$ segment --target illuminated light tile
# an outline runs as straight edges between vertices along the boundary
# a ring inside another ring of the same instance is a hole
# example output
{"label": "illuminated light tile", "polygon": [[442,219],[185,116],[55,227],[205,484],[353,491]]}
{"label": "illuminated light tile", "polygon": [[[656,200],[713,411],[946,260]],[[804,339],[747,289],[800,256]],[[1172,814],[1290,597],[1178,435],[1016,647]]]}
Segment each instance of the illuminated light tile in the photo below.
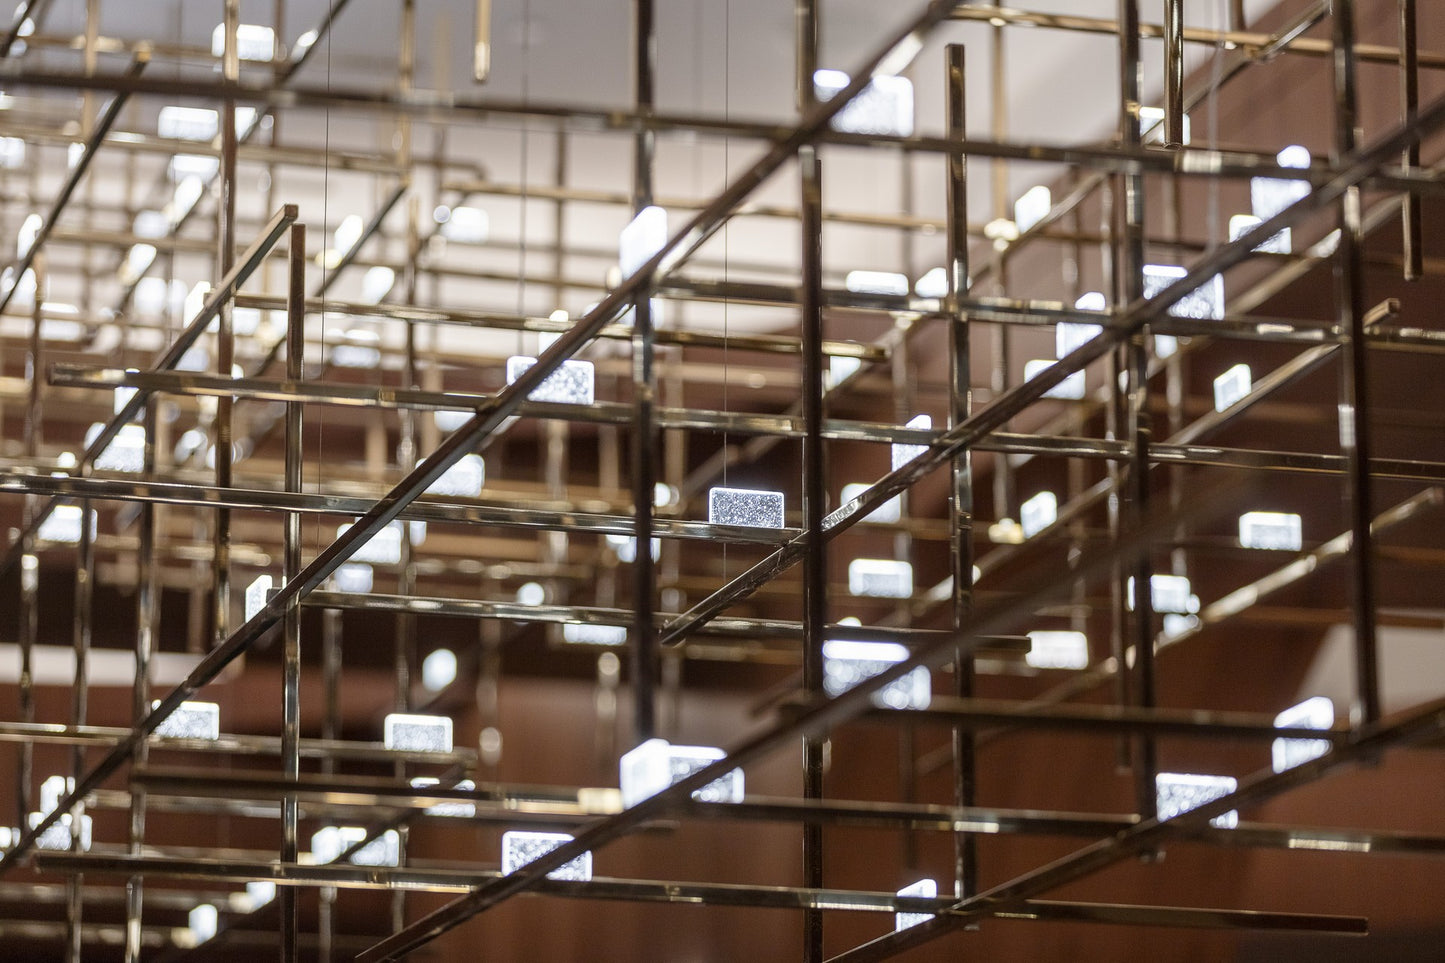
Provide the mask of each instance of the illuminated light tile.
{"label": "illuminated light tile", "polygon": [[[253,24],[238,24],[236,30],[236,48],[239,59],[254,62],[269,62],[274,58],[275,46],[274,32],[272,27]],[[213,31],[211,41],[211,51],[213,57],[223,57],[225,52],[225,23],[217,25]]]}
{"label": "illuminated light tile", "polygon": [[[80,505],[57,505],[42,523],[37,531],[37,536],[42,542],[74,544],[79,542],[82,536],[82,522],[83,512]],[[96,532],[96,516],[93,511],[90,516],[91,535],[93,539]]]}
{"label": "illuminated light tile", "polygon": [[335,230],[333,236],[334,249],[344,255],[351,250],[360,240],[365,228],[364,220],[357,214],[350,214],[343,218]]}
{"label": "illuminated light tile", "polygon": [[161,137],[198,141],[208,141],[214,138],[219,130],[219,115],[215,109],[168,105],[161,108],[158,117],[158,132]]}
{"label": "illuminated light tile", "polygon": [[458,666],[456,654],[451,650],[446,648],[438,648],[430,653],[424,658],[421,670],[423,685],[428,691],[435,692],[444,689],[455,680]]}
{"label": "illuminated light tile", "polygon": [[190,213],[205,191],[205,185],[200,177],[188,176],[177,183],[170,201],[163,212],[167,217],[171,225],[178,226]]}
{"label": "illuminated light tile", "polygon": [[[123,426],[102,452],[94,460],[94,467],[98,470],[104,470],[126,472],[141,472],[144,466],[145,432],[143,426],[136,424],[129,424]],[[98,438],[105,426],[100,423],[95,423],[87,431],[85,442],[87,448]]]}
{"label": "illuminated light tile", "polygon": [[[1270,219],[1309,194],[1312,189],[1308,180],[1256,177],[1250,179],[1251,213],[1262,220]],[[1277,163],[1283,167],[1308,170],[1312,160],[1309,150],[1297,145],[1293,145],[1281,151],[1277,156]]]}
{"label": "illuminated light tile", "polygon": [[1166,335],[1152,335],[1156,358],[1165,359],[1177,353],[1179,344],[1178,338]]}
{"label": "illuminated light tile", "polygon": [[[188,700],[181,703],[154,731],[154,736],[167,738],[209,740],[213,741],[220,738],[219,705],[215,703]],[[152,701],[152,711],[160,705],[160,701]]]}
{"label": "illuminated light tile", "polygon": [[1064,669],[1079,670],[1086,668],[1089,663],[1087,637],[1083,632],[1062,630],[1046,631],[1041,630],[1027,633],[1030,643],[1030,649],[1025,656],[1026,664],[1034,668]]}
{"label": "illuminated light tile", "polygon": [[[1165,820],[1173,818],[1235,791],[1237,787],[1237,781],[1234,777],[1161,772],[1156,775],[1156,805],[1159,819]],[[1210,819],[1210,825],[1220,828],[1235,828],[1238,824],[1238,812],[1232,810]]]}
{"label": "illuminated light tile", "polygon": [[366,594],[372,591],[374,576],[374,571],[370,564],[350,562],[339,566],[333,574],[333,581],[337,591],[356,594]]}
{"label": "illuminated light tile", "polygon": [[[894,442],[891,446],[891,466],[895,470],[927,451],[928,445],[899,444]],[[932,417],[924,413],[913,418],[906,423],[905,427],[911,429],[932,429]]]}
{"label": "illuminated light tile", "polygon": [[564,639],[567,643],[612,646],[619,646],[625,644],[627,636],[627,628],[622,626],[570,623],[564,623],[562,631]]}
{"label": "illuminated light tile", "polygon": [[[902,511],[902,498],[901,494],[892,497],[882,503],[861,521],[877,523],[896,523],[900,520]],[[843,486],[841,493],[841,499],[843,503],[851,502],[873,487],[866,483],[851,483]]]}
{"label": "illuminated light tile", "polygon": [[906,276],[900,273],[862,270],[855,270],[847,273],[845,277],[845,288],[848,292],[894,296],[907,296],[911,287]]}
{"label": "illuminated light tile", "polygon": [[[1165,110],[1161,107],[1140,106],[1139,111],[1140,134],[1145,143],[1163,143],[1165,134]],[[1182,133],[1182,144],[1187,146],[1191,139],[1191,122],[1187,113],[1183,116]]]}
{"label": "illuminated light tile", "polygon": [[193,177],[208,181],[218,173],[220,160],[217,156],[192,154],[177,154],[170,159],[167,170],[169,180],[174,183],[178,183],[188,178]]}
{"label": "illuminated light tile", "polygon": [[1026,538],[1031,537],[1054,523],[1057,519],[1057,497],[1052,491],[1041,491],[1020,505],[1020,525]]}
{"label": "illuminated light tile", "polygon": [[53,775],[48,777],[42,782],[39,793],[39,805],[41,815],[47,815],[54,810],[65,796],[74,790],[75,783],[74,778],[58,775]]}
{"label": "illuminated light tile", "polygon": [[[594,401],[594,366],[591,362],[572,360],[567,360],[528,394],[529,401],[540,402],[591,405]],[[512,384],[537,362],[535,358],[515,355],[507,360],[507,383]]]}
{"label": "illuminated light tile", "polygon": [[[604,537],[607,544],[614,552],[619,561],[628,564],[635,562],[636,558],[636,537],[609,534]],[[651,543],[651,554],[654,561],[660,559],[661,547],[661,538],[652,538]]]}
{"label": "illuminated light tile", "polygon": [[1107,310],[1107,303],[1103,292],[1089,291],[1080,296],[1074,303],[1077,310],[1102,312]]}
{"label": "illuminated light tile", "polygon": [[538,606],[546,602],[546,591],[542,585],[536,582],[527,582],[518,587],[515,598],[518,603],[527,606]]}
{"label": "illuminated light tile", "polygon": [[784,496],[782,492],[715,487],[709,490],[709,523],[714,524],[780,529],[784,527]]}
{"label": "illuminated light tile", "polygon": [[258,309],[253,308],[235,307],[232,311],[232,326],[233,334],[239,337],[249,337],[255,335],[259,329],[262,318],[262,312]]}
{"label": "illuminated light tile", "polygon": [[668,222],[666,210],[657,206],[649,206],[642,209],[619,233],[619,266],[623,276],[628,277],[635,273],[664,247],[668,238]]}
{"label": "illuminated light tile", "polygon": [[1200,621],[1196,615],[1189,615],[1174,613],[1165,613],[1162,619],[1162,633],[1164,637],[1164,642],[1172,642],[1182,635],[1199,627]]}
{"label": "illuminated light tile", "polygon": [[850,561],[848,569],[849,592],[855,596],[885,598],[910,598],[913,591],[913,571],[910,563],[885,559],[860,558]]}
{"label": "illuminated light tile", "polygon": [[948,273],[945,267],[934,267],[918,278],[914,287],[914,292],[918,297],[923,298],[941,299],[947,296],[948,290]]}
{"label": "illuminated light tile", "polygon": [[[1327,697],[1315,696],[1283,711],[1273,719],[1276,727],[1331,729],[1335,722],[1335,709],[1332,701]],[[1280,773],[1326,754],[1332,748],[1328,739],[1275,739],[1272,743],[1272,767],[1274,772]]]}
{"label": "illuminated light tile", "polygon": [[154,210],[142,210],[136,214],[132,226],[132,231],[136,236],[149,240],[165,237],[170,233],[171,226],[168,218],[162,211]]}
{"label": "illuminated light tile", "polygon": [[825,378],[827,387],[835,387],[843,382],[862,367],[862,362],[859,358],[833,356],[829,358],[829,366]]}
{"label": "illuminated light tile", "polygon": [[[470,818],[476,816],[476,807],[473,802],[449,801],[429,806],[426,811],[429,815],[460,818]],[[414,777],[409,784],[414,788],[425,789],[440,786],[439,780],[434,777]],[[450,788],[465,791],[475,791],[476,787],[473,781],[463,779]]]}
{"label": "illuminated light tile", "polygon": [[[350,557],[350,561],[374,564],[396,564],[400,562],[401,548],[401,522],[393,521],[378,531],[369,539],[358,547]],[[337,528],[337,539],[345,534],[353,525],[343,524]]]}
{"label": "illuminated light tile", "polygon": [[440,409],[433,413],[434,422],[439,430],[450,433],[462,427],[474,416],[475,412],[471,410],[450,410]]}
{"label": "illuminated light tile", "polygon": [[276,895],[276,885],[273,881],[265,880],[253,880],[245,884],[245,894],[248,900],[251,912],[273,901]]}
{"label": "illuminated light tile", "polygon": [[[896,76],[877,76],[831,121],[831,128],[843,132],[911,137],[914,125],[912,83],[905,78]],[[849,75],[839,70],[821,69],[814,72],[815,93],[820,102],[829,100],[850,83]]]}
{"label": "illuminated light tile", "polygon": [[[466,454],[451,466],[426,489],[426,494],[459,497],[479,497],[485,482],[485,464],[481,456],[474,454]],[[421,459],[416,464],[421,465]]]}
{"label": "illuminated light tile", "polygon": [[392,268],[382,265],[375,265],[367,270],[363,276],[361,288],[361,302],[369,304],[379,304],[391,290],[395,282],[395,272]]}
{"label": "illuminated light tile", "polygon": [[[629,808],[724,757],[727,753],[716,747],[672,745],[665,739],[655,738],[645,741],[621,757],[619,764],[619,783],[624,807]],[[744,775],[742,769],[735,769],[691,793],[691,798],[705,802],[741,802],[744,795]]]}
{"label": "illuminated light tile", "polygon": [[1254,511],[1239,516],[1239,540],[1242,547],[1258,549],[1300,551],[1302,547],[1302,520],[1300,514]]}
{"label": "illuminated light tile", "polygon": [[69,144],[67,150],[67,169],[74,169],[79,163],[85,152],[85,144],[76,142]]}
{"label": "illuminated light tile", "polygon": [[386,749],[410,752],[451,752],[453,747],[453,722],[450,717],[444,716],[398,713],[387,714],[384,720],[384,745]]}
{"label": "illuminated light tile", "polygon": [[[502,836],[502,874],[507,875],[564,844],[572,841],[573,837],[567,834],[519,831],[507,831]],[[592,853],[588,851],[548,873],[546,878],[559,880],[588,881],[592,876]]]}
{"label": "illuminated light tile", "polygon": [[216,936],[219,926],[219,912],[216,906],[208,903],[201,903],[190,910],[187,919],[187,929],[194,945],[198,945],[206,942]]}
{"label": "illuminated light tile", "polygon": [[[1052,388],[1044,393],[1044,397],[1061,400],[1082,400],[1086,393],[1086,377],[1084,372],[1080,370],[1068,375]],[[1046,371],[1057,362],[1041,359],[1028,361],[1025,366],[1025,380],[1031,380]]]}
{"label": "illuminated light tile", "polygon": [[448,209],[439,208],[438,213],[445,210],[447,216],[439,218],[441,236],[449,240],[464,243],[483,243],[489,238],[489,216],[486,210],[468,206],[460,206]]}
{"label": "illuminated light tile", "polygon": [[1047,186],[1038,185],[1025,192],[1014,204],[1014,221],[1020,233],[1026,232],[1045,218],[1051,210],[1053,205],[1051,191]]}
{"label": "illuminated light tile", "polygon": [[[1061,359],[1102,333],[1103,328],[1099,325],[1069,322],[1061,322],[1055,328],[1055,357]],[[1099,310],[1104,308],[1101,302]]]}
{"label": "illuminated light tile", "polygon": [[1213,383],[1215,411],[1222,412],[1249,395],[1252,388],[1252,379],[1251,370],[1247,364],[1237,364],[1216,378]]}
{"label": "illuminated light tile", "polygon": [[[35,842],[35,848],[52,851],[70,851],[72,841],[72,814],[65,813],[39,835]],[[87,815],[81,815],[80,820],[79,850],[83,852],[90,850],[92,842],[93,819]],[[28,824],[30,829],[34,829],[47,814],[39,812],[28,813]]]}
{"label": "illuminated light tile", "polygon": [[264,608],[274,584],[271,574],[261,574],[246,588],[244,602],[245,620],[249,622],[253,618]]}
{"label": "illuminated light tile", "polygon": [[[897,891],[896,895],[900,897],[911,897],[936,898],[938,894],[937,882],[930,878],[924,878]],[[895,916],[895,933],[928,921],[934,918],[935,914],[927,913],[913,913],[897,912]]]}
{"label": "illuminated light tile", "polygon": [[379,347],[380,337],[378,332],[362,328],[347,329],[343,334],[344,342],[331,347],[330,362],[339,367],[366,369],[378,368],[382,359]]}
{"label": "illuminated light tile", "polygon": [[9,293],[13,287],[11,298],[11,308],[33,308],[37,292],[37,281],[33,269],[26,269],[16,282],[14,267],[6,267],[0,274],[0,288]]}
{"label": "illuminated light tile", "polygon": [[[895,643],[840,640],[828,640],[823,645],[824,667],[824,692],[834,698],[910,657],[909,649]],[[931,675],[926,667],[920,666],[871,695],[872,703],[883,708],[906,709],[926,709],[931,701]]]}
{"label": "illuminated light tile", "polygon": [[[1289,254],[1292,248],[1292,238],[1291,229],[1286,227],[1252,247],[1254,252]],[[1231,217],[1228,226],[1229,241],[1234,241],[1248,233],[1263,222],[1261,218],[1251,215],[1240,214]]]}
{"label": "illuminated light tile", "polygon": [[38,236],[44,224],[44,219],[38,213],[30,213],[23,221],[17,233],[16,250],[17,258],[23,258],[30,250]]}
{"label": "illuminated light tile", "polygon": [[26,145],[24,140],[19,137],[0,137],[0,168],[11,169],[17,169],[24,166],[26,155]]}
{"label": "illuminated light tile", "polygon": [[[1216,274],[1170,307],[1167,312],[1172,316],[1202,319],[1218,319],[1224,317],[1224,289],[1222,276]],[[1168,265],[1144,265],[1143,270],[1144,298],[1152,298],[1188,274],[1184,267]]]}
{"label": "illuminated light tile", "polygon": [[[368,835],[367,828],[355,826],[331,826],[320,829],[311,837],[311,852],[313,863],[319,865],[333,863],[350,847],[366,839]],[[399,862],[399,838],[395,830],[387,830],[363,846],[351,856],[349,862],[354,865],[387,866],[397,866]]]}
{"label": "illuminated light tile", "polygon": [[[1198,612],[1199,600],[1191,591],[1190,581],[1187,577],[1160,574],[1151,575],[1151,604],[1154,612],[1165,613],[1192,614]],[[1132,611],[1134,607],[1134,578],[1129,577],[1126,587],[1126,601],[1128,609]]]}

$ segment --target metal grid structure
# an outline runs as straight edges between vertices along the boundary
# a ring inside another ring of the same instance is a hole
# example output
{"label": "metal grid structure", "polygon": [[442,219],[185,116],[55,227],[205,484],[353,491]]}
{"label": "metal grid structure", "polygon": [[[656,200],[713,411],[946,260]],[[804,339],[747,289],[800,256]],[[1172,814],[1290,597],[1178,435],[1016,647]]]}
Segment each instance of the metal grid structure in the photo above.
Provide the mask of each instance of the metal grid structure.
{"label": "metal grid structure", "polygon": [[[773,958],[879,960],[998,919],[1359,934],[1363,917],[1053,899],[1055,890],[1181,841],[1209,846],[1438,855],[1445,836],[1222,818],[1438,737],[1445,713],[1439,697],[1387,714],[1380,671],[1381,628],[1438,606],[1429,551],[1445,460],[1420,433],[1376,439],[1380,378],[1421,379],[1445,336],[1429,315],[1428,211],[1440,195],[1437,74],[1445,58],[1419,49],[1415,3],[1285,3],[1253,23],[1236,1],[1213,28],[1186,23],[1185,0],[1164,0],[1158,25],[1123,0],[1114,19],[936,0],[871,31],[870,52],[819,99],[819,5],[796,2],[793,99],[770,118],[659,107],[659,29],[652,0],[631,2],[629,104],[590,106],[583,76],[572,104],[502,96],[452,88],[442,38],[419,40],[417,4],[275,5],[259,54],[235,0],[216,3],[214,45],[138,34],[103,3],[24,1],[0,46],[6,226],[23,233],[3,286],[5,626],[21,668],[3,734],[18,765],[3,895],[64,912],[5,919],[0,934],[41,958],[170,959],[235,950],[311,958],[400,959],[517,895],[797,910],[802,929]],[[596,730],[574,738],[606,762],[652,738],[685,736],[684,707],[723,677],[753,685],[749,731],[627,804],[589,768],[563,788],[498,779],[505,655],[533,675],[595,671]],[[1224,691],[1185,704],[1160,696],[1167,664],[1274,598],[1333,623],[1348,593],[1349,722],[1239,711]],[[1113,139],[1010,139],[1008,37],[1054,31],[1104,38]],[[727,847],[768,846],[751,826],[780,825],[802,855],[788,882],[569,878],[567,868],[644,829],[723,825]],[[1122,812],[1006,807],[988,796],[996,742],[1039,732],[1104,742],[1127,790]],[[1278,143],[1204,119],[1233,85],[1260,91],[1297,64],[1333,107],[1326,161],[1285,162]],[[827,841],[859,825],[900,832],[910,870],[921,833],[947,841],[938,890],[840,886]],[[1178,803],[1157,787],[1172,741],[1294,746],[1299,755]],[[904,797],[864,803],[840,775],[850,729],[879,721],[900,732]],[[332,32],[376,15],[397,26],[383,87],[332,84]],[[481,831],[566,828],[571,841],[533,845],[521,866],[427,842],[456,818]],[[1340,377],[1297,426],[1298,446],[1229,431],[1321,371]],[[251,708],[244,734],[216,724],[196,697],[272,665],[281,702]],[[479,627],[461,661],[476,695],[419,679],[437,619]],[[790,796],[697,797],[733,772],[798,754],[803,777]],[[1201,414],[1191,405],[1219,347],[1279,364]],[[486,0],[464,14],[468,71],[478,83],[513,66]],[[1096,839],[1016,873],[979,843],[1032,836]],[[858,110],[901,75],[917,81],[922,134]],[[1249,179],[1289,196],[1227,241],[1217,224]],[[348,697],[429,719],[391,721],[386,743],[345,733]],[[355,888],[391,894],[390,926],[348,929],[337,902]],[[829,642],[901,644],[901,659],[830,673]],[[1305,501],[1289,530],[1225,537],[1235,514]],[[782,491],[783,503],[730,496],[765,520],[707,515],[717,484]],[[73,643],[68,708],[46,694],[60,649],[41,642],[56,620]],[[1362,120],[1358,73],[1385,70],[1401,101]],[[1046,168],[1056,193],[1035,213],[1009,209],[1018,181]],[[706,163],[723,172],[716,190],[665,196],[661,180]],[[855,945],[839,915],[913,914],[889,933]],[[1021,356],[1076,325],[1098,326],[1025,375]],[[902,587],[840,579],[868,551]],[[1049,657],[1037,626],[1082,633],[1085,649]],[[264,823],[268,849],[229,844],[230,819]],[[1374,301],[1390,231],[1400,249],[1385,265],[1409,293]],[[902,289],[854,282],[847,267],[902,269]],[[160,105],[204,106],[199,134],[157,115]],[[1289,313],[1275,305],[1329,276],[1334,290]],[[477,748],[452,747],[449,712],[476,722]],[[643,242],[619,260],[610,240],[630,216]],[[959,40],[989,52],[981,97]],[[92,691],[132,672],[124,710]],[[1356,23],[1399,29],[1391,43],[1360,42]],[[453,467],[479,453],[487,475],[461,483]],[[264,932],[243,924],[274,901],[278,921]],[[942,267],[935,289],[911,284],[929,259]],[[986,138],[965,112],[991,100]],[[441,80],[418,84],[418,58]]]}

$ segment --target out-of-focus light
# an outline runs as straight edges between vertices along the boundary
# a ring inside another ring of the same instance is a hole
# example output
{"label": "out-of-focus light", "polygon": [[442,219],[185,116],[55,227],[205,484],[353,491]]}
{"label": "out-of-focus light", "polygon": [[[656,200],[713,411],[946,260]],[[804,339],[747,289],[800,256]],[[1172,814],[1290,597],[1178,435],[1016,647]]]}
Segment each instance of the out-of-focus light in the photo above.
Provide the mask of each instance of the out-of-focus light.
{"label": "out-of-focus light", "polygon": [[422,684],[428,691],[435,692],[443,690],[456,679],[458,665],[457,658],[454,652],[446,648],[438,648],[427,655],[422,662]]}

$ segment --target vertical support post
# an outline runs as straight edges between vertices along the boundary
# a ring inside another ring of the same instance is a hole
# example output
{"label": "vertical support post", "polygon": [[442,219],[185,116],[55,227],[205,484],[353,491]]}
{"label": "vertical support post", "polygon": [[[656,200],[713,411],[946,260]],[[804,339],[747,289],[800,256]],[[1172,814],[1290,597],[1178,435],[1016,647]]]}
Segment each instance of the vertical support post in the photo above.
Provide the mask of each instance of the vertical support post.
{"label": "vertical support post", "polygon": [[[1351,547],[1357,691],[1352,721],[1358,725],[1376,722],[1381,714],[1375,617],[1376,590],[1371,523],[1373,481],[1369,468],[1373,445],[1368,423],[1370,405],[1364,318],[1362,245],[1363,241],[1362,199],[1359,187],[1352,187],[1343,196],[1339,220],[1340,238],[1335,265],[1337,316],[1341,330],[1350,332],[1344,350],[1339,414],[1341,443],[1346,460],[1345,508],[1352,537]],[[1335,98],[1335,162],[1350,154],[1357,146],[1357,106],[1354,0],[1335,0],[1332,23]]]}
{"label": "vertical support post", "polygon": [[[956,427],[971,415],[971,361],[969,320],[958,304],[969,288],[967,158],[961,151],[947,156],[947,191],[946,224],[947,237],[951,392],[950,427]],[[970,452],[964,451],[954,458],[952,468],[951,564],[953,580],[953,629],[961,637],[971,617],[973,596],[973,483]],[[953,43],[946,48],[947,87],[946,92],[947,135],[952,139],[966,137],[966,47]],[[954,804],[960,807],[974,806],[976,799],[976,742],[972,729],[961,725],[953,727],[952,744],[954,759]],[[954,838],[955,897],[960,899],[977,892],[977,848],[974,834],[957,833]],[[975,662],[971,650],[959,646],[954,655],[954,695],[970,699],[975,693]]]}
{"label": "vertical support post", "polygon": [[[222,102],[221,130],[220,201],[218,207],[218,276],[224,277],[233,267],[235,253],[237,132],[235,121],[235,101],[228,98]],[[213,638],[218,642],[228,635],[230,611],[230,510],[218,507],[214,520],[212,570],[213,594]],[[220,489],[232,486],[233,399],[228,395],[217,398],[215,430],[215,483]],[[240,73],[237,34],[239,22],[239,0],[225,0],[222,76],[229,83],[238,82]],[[222,306],[217,319],[216,365],[218,376],[230,378],[234,361],[234,338],[232,324],[232,304],[228,299]]]}
{"label": "vertical support post", "polygon": [[[283,778],[291,782],[299,778],[300,700],[300,599],[290,601],[283,619],[283,716],[282,749]],[[298,382],[303,378],[306,225],[297,223],[290,227],[288,254],[286,365],[288,379]],[[298,400],[286,403],[285,424],[285,491],[300,493],[302,480],[303,406]],[[298,960],[298,893],[296,887],[278,887],[279,919],[282,963]],[[283,577],[289,584],[301,570],[301,515],[290,511],[285,518],[283,554]],[[295,863],[298,855],[298,807],[295,795],[287,793],[282,802],[282,840],[280,858],[282,865]]]}
{"label": "vertical support post", "polygon": [[1184,146],[1184,127],[1185,117],[1184,94],[1184,0],[1164,0],[1164,32],[1165,116],[1164,147],[1176,151]]}
{"label": "vertical support post", "polygon": [[[145,501],[140,507],[138,522],[136,639],[135,652],[135,673],[132,691],[132,721],[138,724],[149,711],[150,667],[158,621],[158,582],[155,559],[156,506]],[[125,963],[139,963],[142,951],[143,877],[137,873],[127,879],[126,890]],[[129,815],[128,851],[133,857],[141,854],[145,831],[146,795],[144,788],[133,786],[131,792]],[[143,417],[145,444],[143,458],[143,477],[152,477],[155,471],[158,421],[156,399],[152,397],[146,401]],[[135,751],[135,765],[145,766],[148,756],[148,746],[143,742]]]}
{"label": "vertical support post", "polygon": [[[77,729],[87,724],[88,666],[92,635],[92,604],[95,567],[95,545],[90,522],[91,508],[89,499],[80,501],[81,519],[76,570],[73,619],[73,646],[75,670],[72,692],[71,723]],[[83,958],[82,906],[83,876],[77,873],[68,881],[67,914],[68,960],[72,963],[80,963]],[[71,810],[71,850],[79,851],[82,825],[83,803],[78,802]],[[72,747],[71,758],[72,777],[78,783],[86,771],[84,745],[78,744]]]}
{"label": "vertical support post", "polygon": [[478,83],[486,82],[489,78],[491,66],[491,0],[476,0],[475,13],[473,60],[473,79]]}
{"label": "vertical support post", "polygon": [[[634,638],[632,665],[635,743],[639,744],[656,734],[655,694],[658,669],[658,651],[654,621],[656,572],[651,550],[653,534],[653,505],[656,465],[654,341],[650,286],[645,286],[635,300],[632,351],[634,405],[633,488],[635,538],[635,558],[633,566]],[[655,33],[653,0],[633,0],[634,22],[634,90],[637,110],[645,118],[652,113],[654,98]],[[637,214],[652,203],[652,168],[655,133],[644,124],[637,133],[634,150],[633,213]]]}
{"label": "vertical support post", "polygon": [[[1401,91],[1402,95],[1403,121],[1408,122],[1413,120],[1419,109],[1419,63],[1417,9],[1416,0],[1400,0]],[[1404,279],[1408,281],[1418,280],[1424,276],[1421,198],[1417,192],[1407,192],[1402,199],[1402,215]],[[1405,150],[1402,163],[1406,172],[1414,171],[1420,164],[1420,146],[1416,141]]]}

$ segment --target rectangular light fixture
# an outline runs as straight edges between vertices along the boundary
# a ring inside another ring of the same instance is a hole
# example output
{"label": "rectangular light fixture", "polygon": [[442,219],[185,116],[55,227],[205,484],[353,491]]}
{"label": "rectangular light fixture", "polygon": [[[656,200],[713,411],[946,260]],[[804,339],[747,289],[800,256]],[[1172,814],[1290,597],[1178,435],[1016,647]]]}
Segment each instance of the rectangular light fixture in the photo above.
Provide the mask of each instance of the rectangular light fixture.
{"label": "rectangular light fixture", "polygon": [[1255,549],[1297,551],[1302,550],[1302,520],[1299,514],[1262,511],[1253,511],[1242,514],[1239,518],[1239,540],[1242,547]]}
{"label": "rectangular light fixture", "polygon": [[[826,641],[823,646],[824,666],[824,690],[830,697],[836,697],[864,681],[907,659],[911,655],[906,647],[895,643],[835,639]],[[926,667],[920,666],[871,695],[873,703],[883,708],[906,709],[926,709],[931,701],[931,675]]]}
{"label": "rectangular light fixture", "polygon": [[[219,716],[219,705],[215,703],[189,700],[181,703],[154,731],[154,736],[164,738],[208,740],[218,740],[220,735]],[[161,704],[154,700],[151,705],[153,710]]]}
{"label": "rectangular light fixture", "polygon": [[[624,807],[628,808],[664,790],[682,779],[724,757],[726,753],[720,747],[673,745],[664,739],[654,738],[645,741],[621,757],[619,764],[619,781]],[[706,802],[741,802],[744,795],[744,775],[742,769],[735,769],[691,793],[693,799]]]}
{"label": "rectangular light fixture", "polygon": [[[1273,720],[1277,727],[1308,728],[1326,730],[1332,728],[1335,722],[1335,711],[1333,703],[1328,697],[1318,696],[1308,699],[1279,713]],[[1272,768],[1277,774],[1324,755],[1330,750],[1331,745],[1328,739],[1274,739],[1272,743]]]}
{"label": "rectangular light fixture", "polygon": [[411,752],[451,752],[453,747],[453,720],[446,716],[398,713],[387,714],[384,720],[384,744],[387,749]]}
{"label": "rectangular light fixture", "polygon": [[848,569],[849,592],[855,596],[899,599],[911,597],[913,590],[913,576],[911,563],[884,559],[859,558],[850,562]]}
{"label": "rectangular light fixture", "polygon": [[[903,444],[894,443],[891,447],[891,469],[896,470],[927,451],[928,445]],[[927,430],[933,427],[931,416],[923,413],[914,417],[907,422],[905,427],[910,429]]]}
{"label": "rectangular light fixture", "polygon": [[[507,831],[502,836],[502,873],[507,875],[562,845],[572,841],[573,837],[567,834],[523,831]],[[547,878],[556,880],[587,881],[592,878],[592,853],[588,851],[548,873]]]}
{"label": "rectangular light fixture", "polygon": [[[896,896],[903,897],[937,898],[938,893],[937,882],[929,877],[918,881],[897,891]],[[933,919],[935,914],[925,913],[913,913],[897,912],[895,916],[895,933]]]}
{"label": "rectangular light fixture", "polygon": [[716,524],[779,529],[784,526],[784,497],[783,492],[715,487],[709,490],[709,523]]}
{"label": "rectangular light fixture", "polygon": [[[1237,781],[1234,777],[1223,776],[1161,772],[1156,775],[1156,803],[1158,818],[1162,820],[1173,818],[1235,791],[1237,787]],[[1210,824],[1218,828],[1235,828],[1238,824],[1238,812],[1232,810],[1210,819]]]}
{"label": "rectangular light fixture", "polygon": [[[588,361],[567,360],[528,395],[529,401],[568,404],[590,405],[594,403],[594,365]],[[514,356],[507,360],[506,375],[508,384],[512,384],[537,362],[534,357]]]}
{"label": "rectangular light fixture", "polygon": [[1084,632],[1061,630],[1040,630],[1027,633],[1031,646],[1025,657],[1026,664],[1034,668],[1082,670],[1088,666],[1089,660],[1087,638]]}

